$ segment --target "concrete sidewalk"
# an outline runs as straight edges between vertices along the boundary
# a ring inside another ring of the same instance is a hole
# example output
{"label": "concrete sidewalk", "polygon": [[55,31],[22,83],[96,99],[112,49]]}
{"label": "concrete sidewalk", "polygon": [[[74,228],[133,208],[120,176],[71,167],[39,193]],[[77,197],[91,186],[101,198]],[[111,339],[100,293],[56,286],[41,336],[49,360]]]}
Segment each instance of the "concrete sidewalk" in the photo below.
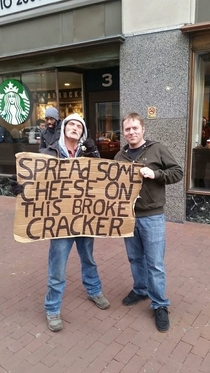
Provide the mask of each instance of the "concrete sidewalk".
{"label": "concrete sidewalk", "polygon": [[0,257],[0,373],[81,373],[157,373],[210,373],[210,226],[192,223],[179,224],[167,222],[167,244],[166,259],[167,281],[167,296],[171,299],[170,316],[171,327],[168,333],[159,333],[156,329],[152,310],[148,307],[151,301],[147,300],[132,307],[122,306],[122,298],[132,289],[132,279],[125,251],[123,239],[95,239],[95,257],[103,285],[103,291],[111,303],[111,307],[105,311],[100,310],[91,302],[87,300],[85,291],[81,283],[80,267],[76,249],[71,253],[67,270],[67,285],[61,314],[64,320],[64,329],[60,332],[54,333],[47,329],[43,307],[44,296],[46,291],[47,274],[48,240],[24,245],[13,241],[13,225],[15,205],[15,197],[0,197],[0,230],[1,234]]}

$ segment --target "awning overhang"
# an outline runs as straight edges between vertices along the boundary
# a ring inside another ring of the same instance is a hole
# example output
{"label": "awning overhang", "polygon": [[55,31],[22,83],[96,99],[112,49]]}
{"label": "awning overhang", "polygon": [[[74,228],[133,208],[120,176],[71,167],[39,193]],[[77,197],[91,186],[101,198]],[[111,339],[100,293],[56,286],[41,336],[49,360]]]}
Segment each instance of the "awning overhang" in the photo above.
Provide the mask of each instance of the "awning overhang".
{"label": "awning overhang", "polygon": [[184,33],[194,33],[204,31],[209,31],[210,29],[210,22],[201,22],[203,23],[190,24],[186,24],[181,27],[180,26],[180,30]]}

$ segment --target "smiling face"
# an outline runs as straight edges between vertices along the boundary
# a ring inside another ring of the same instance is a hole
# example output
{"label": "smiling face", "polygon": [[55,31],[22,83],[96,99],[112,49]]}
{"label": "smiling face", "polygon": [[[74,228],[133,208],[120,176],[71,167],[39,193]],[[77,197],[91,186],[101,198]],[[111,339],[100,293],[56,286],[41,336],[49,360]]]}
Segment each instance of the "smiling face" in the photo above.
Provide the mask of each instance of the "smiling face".
{"label": "smiling face", "polygon": [[139,119],[134,118],[128,118],[123,121],[123,134],[125,139],[129,145],[130,148],[137,148],[144,144],[145,141],[143,137],[144,135],[145,129],[142,125]]}
{"label": "smiling face", "polygon": [[65,132],[64,133],[66,137],[70,139],[77,140],[77,141],[81,138],[83,131],[83,126],[81,122],[77,120],[71,120],[66,124],[65,128]]}

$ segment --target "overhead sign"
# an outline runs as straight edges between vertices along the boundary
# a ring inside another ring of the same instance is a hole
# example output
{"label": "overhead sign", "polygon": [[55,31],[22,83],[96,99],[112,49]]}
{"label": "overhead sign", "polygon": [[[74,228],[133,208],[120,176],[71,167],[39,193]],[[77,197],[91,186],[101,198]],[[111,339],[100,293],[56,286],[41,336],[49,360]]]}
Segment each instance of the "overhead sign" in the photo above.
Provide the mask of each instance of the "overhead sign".
{"label": "overhead sign", "polygon": [[[68,103],[74,101],[72,102],[78,101],[79,103],[82,99],[82,90],[81,88],[77,88],[75,89],[59,89],[59,98],[62,103],[66,102]],[[56,100],[56,91],[54,90],[42,91],[37,91],[39,90],[32,92],[32,94],[34,102],[38,102],[41,103],[43,102],[39,99],[45,98],[44,99],[46,102]]]}
{"label": "overhead sign", "polygon": [[10,15],[19,12],[27,11],[28,10],[46,5],[49,5],[61,2],[64,2],[64,0],[0,0],[0,17],[3,16]]}
{"label": "overhead sign", "polygon": [[108,68],[93,70],[95,71],[87,71],[85,75],[85,82],[86,88],[89,92],[96,91],[104,91],[115,90],[119,90],[119,67],[106,67]]}
{"label": "overhead sign", "polygon": [[32,107],[32,101],[30,98],[30,92],[26,85],[17,80],[13,79],[9,79],[4,81],[0,85],[0,116],[8,123],[13,125],[17,125],[26,122],[30,115]]}
{"label": "overhead sign", "polygon": [[141,166],[136,163],[126,163],[98,158],[73,158],[61,159],[42,154],[24,152],[16,154],[17,180],[23,187],[23,192],[17,196],[14,230],[15,241],[26,242],[63,237],[90,236],[105,237],[124,237],[133,236],[135,219],[134,214],[134,205],[141,189],[142,177],[139,171]]}

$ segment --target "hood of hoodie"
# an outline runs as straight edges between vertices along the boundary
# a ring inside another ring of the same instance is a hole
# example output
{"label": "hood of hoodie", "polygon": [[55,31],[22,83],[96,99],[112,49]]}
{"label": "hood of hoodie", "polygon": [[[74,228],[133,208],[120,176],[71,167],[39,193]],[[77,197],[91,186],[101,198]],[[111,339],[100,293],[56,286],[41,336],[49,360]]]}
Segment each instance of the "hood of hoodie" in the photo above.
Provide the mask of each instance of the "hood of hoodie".
{"label": "hood of hoodie", "polygon": [[77,152],[79,151],[83,143],[87,138],[87,128],[85,122],[82,117],[78,114],[75,113],[68,116],[62,121],[61,128],[60,137],[58,142],[61,150],[61,153],[67,157],[69,157],[68,149],[66,148],[65,141],[65,136],[64,132],[65,130],[65,126],[68,122],[72,120],[76,120],[80,122],[83,126],[83,132],[81,137],[78,142],[78,148]]}

